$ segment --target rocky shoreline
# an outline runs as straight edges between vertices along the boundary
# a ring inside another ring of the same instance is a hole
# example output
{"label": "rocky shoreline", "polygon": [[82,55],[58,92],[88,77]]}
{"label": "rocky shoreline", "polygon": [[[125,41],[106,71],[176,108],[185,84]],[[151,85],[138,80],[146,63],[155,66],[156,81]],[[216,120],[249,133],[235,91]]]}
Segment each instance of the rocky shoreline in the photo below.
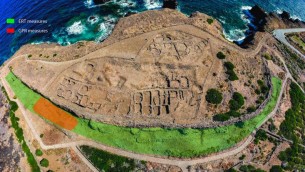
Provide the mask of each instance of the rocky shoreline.
{"label": "rocky shoreline", "polygon": [[276,29],[292,28],[296,28],[305,27],[305,22],[297,19],[292,19],[289,13],[285,11],[284,11],[280,14],[278,14],[274,12],[268,13],[260,7],[258,5],[254,5],[250,10],[245,10],[244,12],[246,16],[250,21],[249,25],[248,23],[248,28],[249,28],[246,32],[246,37],[244,40],[239,42],[235,41],[236,44],[243,48],[248,48],[254,45],[257,37],[257,33],[262,32],[271,32]]}

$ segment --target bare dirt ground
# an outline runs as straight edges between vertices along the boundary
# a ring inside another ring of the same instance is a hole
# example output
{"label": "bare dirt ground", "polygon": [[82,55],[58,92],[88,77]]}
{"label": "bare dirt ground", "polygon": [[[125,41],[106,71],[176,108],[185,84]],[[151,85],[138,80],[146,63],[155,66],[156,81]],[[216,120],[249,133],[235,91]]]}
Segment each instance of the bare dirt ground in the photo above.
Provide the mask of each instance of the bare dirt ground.
{"label": "bare dirt ground", "polygon": [[[97,50],[86,55],[80,54],[78,59],[69,59],[70,55],[65,55],[60,62],[57,57],[51,58],[40,58],[34,47],[32,53],[29,47],[22,48],[15,56],[16,57],[22,53],[31,52],[25,57],[20,56],[11,63],[14,73],[30,86],[50,99],[57,104],[72,110],[79,116],[111,124],[127,126],[157,126],[180,127],[210,127],[221,124],[211,120],[214,114],[229,112],[229,102],[234,92],[240,92],[247,100],[241,112],[246,114],[246,109],[251,106],[257,107],[261,104],[256,102],[260,96],[254,92],[259,88],[257,80],[268,82],[264,74],[268,72],[262,51],[262,43],[258,43],[255,50],[244,50],[233,44],[226,41],[221,35],[222,31],[217,20],[211,25],[205,22],[208,16],[198,13],[189,18],[176,11],[164,10],[162,11],[149,11],[127,17],[120,20],[110,37],[99,46],[94,46]],[[215,88],[222,92],[224,100],[217,107],[208,103],[205,98],[207,89]],[[224,62],[232,62],[235,66],[235,71],[239,79],[235,81],[229,81]],[[227,56],[225,60],[217,59],[216,54],[221,51]],[[267,39],[270,35],[262,35],[263,39]],[[90,45],[86,45],[90,50]]]}

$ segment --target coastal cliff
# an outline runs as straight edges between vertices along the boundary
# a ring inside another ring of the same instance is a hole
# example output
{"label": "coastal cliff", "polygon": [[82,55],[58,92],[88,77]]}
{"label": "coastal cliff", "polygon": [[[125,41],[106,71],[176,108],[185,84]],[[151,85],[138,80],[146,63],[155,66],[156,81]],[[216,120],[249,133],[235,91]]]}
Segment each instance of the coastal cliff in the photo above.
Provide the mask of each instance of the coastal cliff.
{"label": "coastal cliff", "polygon": [[274,13],[276,12],[267,13],[267,12],[257,5],[255,5],[250,10],[246,10],[243,12],[247,15],[245,16],[251,21],[248,25],[248,29],[246,32],[246,38],[241,42],[236,42],[240,47],[244,48],[248,48],[256,44],[257,40],[259,40],[261,33],[266,32],[271,32],[276,29],[292,28],[296,28],[305,27],[305,23],[304,22],[297,19],[292,19],[289,13],[285,11],[284,11],[280,14]]}

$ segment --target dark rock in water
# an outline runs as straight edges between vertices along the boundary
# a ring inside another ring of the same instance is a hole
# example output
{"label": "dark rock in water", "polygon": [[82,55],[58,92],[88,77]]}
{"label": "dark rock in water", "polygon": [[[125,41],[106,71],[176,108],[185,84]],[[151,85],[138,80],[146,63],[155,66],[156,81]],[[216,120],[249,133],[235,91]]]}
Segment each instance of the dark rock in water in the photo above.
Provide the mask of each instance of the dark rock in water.
{"label": "dark rock in water", "polygon": [[89,20],[95,20],[97,18],[95,16],[91,16],[90,15]]}
{"label": "dark rock in water", "polygon": [[257,5],[255,5],[255,6],[251,8],[250,13],[257,19],[263,19],[267,17],[267,15],[264,10]]}
{"label": "dark rock in water", "polygon": [[252,16],[254,17],[252,21],[250,22],[255,26],[257,27],[253,30],[264,31],[264,27],[267,22],[266,18],[267,16],[267,15],[263,9],[256,5],[249,11]]}
{"label": "dark rock in water", "polygon": [[126,17],[130,16],[134,14],[136,14],[136,12],[128,11],[125,15],[124,17]]}
{"label": "dark rock in water", "polygon": [[283,19],[290,19],[290,15],[287,11],[283,11],[281,15],[280,13],[280,17]]}
{"label": "dark rock in water", "polygon": [[94,0],[94,4],[98,5],[99,4],[103,4],[110,1],[111,0]]}
{"label": "dark rock in water", "polygon": [[176,9],[178,5],[178,4],[177,0],[164,0],[163,3],[163,8],[165,8]]}
{"label": "dark rock in water", "polygon": [[267,23],[267,18],[268,16],[263,9],[256,5],[253,8],[246,13],[245,13],[250,21],[252,21],[248,24],[248,28],[249,28],[246,33],[246,37],[243,41],[239,42],[234,42],[237,44],[241,47],[244,48],[248,48],[250,44],[251,46],[253,43],[254,38],[257,31],[264,32],[265,30],[265,26]]}

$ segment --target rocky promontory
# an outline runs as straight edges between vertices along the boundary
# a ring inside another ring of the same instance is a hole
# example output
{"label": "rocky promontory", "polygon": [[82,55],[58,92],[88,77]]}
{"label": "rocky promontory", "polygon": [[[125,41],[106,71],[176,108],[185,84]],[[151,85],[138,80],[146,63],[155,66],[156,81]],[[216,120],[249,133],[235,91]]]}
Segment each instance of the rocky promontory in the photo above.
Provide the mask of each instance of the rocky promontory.
{"label": "rocky promontory", "polygon": [[237,44],[243,48],[247,48],[252,46],[255,45],[260,34],[261,33],[266,31],[271,33],[273,30],[277,29],[294,28],[298,28],[305,27],[305,23],[304,22],[297,19],[292,19],[289,13],[285,11],[284,11],[280,14],[278,14],[274,12],[268,13],[260,7],[258,5],[254,5],[250,10],[245,10],[244,12],[250,21],[248,25],[248,29],[246,32],[246,38],[241,42],[237,42]]}

